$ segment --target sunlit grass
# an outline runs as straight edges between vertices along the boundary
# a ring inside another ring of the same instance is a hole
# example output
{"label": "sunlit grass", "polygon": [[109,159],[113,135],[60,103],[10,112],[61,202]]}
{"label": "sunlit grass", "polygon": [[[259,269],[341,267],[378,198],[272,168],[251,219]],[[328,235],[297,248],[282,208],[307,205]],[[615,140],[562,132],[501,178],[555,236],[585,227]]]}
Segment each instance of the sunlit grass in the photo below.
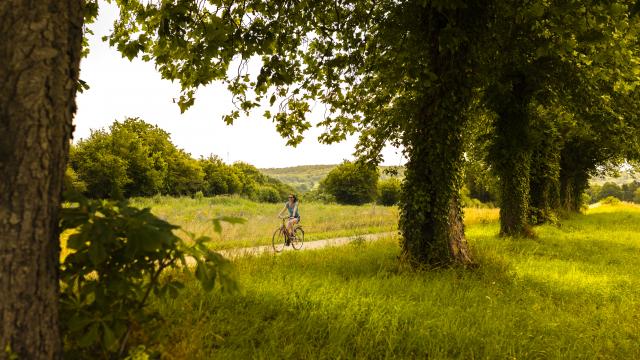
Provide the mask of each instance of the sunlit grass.
{"label": "sunlit grass", "polygon": [[467,214],[467,235],[474,255],[480,266],[474,270],[455,267],[436,271],[413,272],[398,263],[398,238],[391,237],[372,243],[357,242],[341,247],[236,259],[235,263],[242,291],[239,295],[204,293],[190,280],[182,296],[154,304],[166,319],[164,325],[149,332],[151,347],[172,358],[206,359],[213,358],[227,359],[250,358],[266,359],[335,358],[462,358],[466,359],[541,358],[560,359],[575,358],[640,359],[640,208],[623,204],[616,206],[604,205],[562,222],[560,226],[547,225],[536,228],[537,237],[533,239],[498,238],[497,214],[491,213],[485,217]]}
{"label": "sunlit grass", "polygon": [[[161,197],[132,199],[132,205],[139,207],[150,207],[153,213],[169,222],[180,226],[187,231],[213,238],[212,246],[217,249],[254,246],[270,244],[274,229],[280,225],[280,220],[276,216],[282,208],[284,204],[257,203],[234,196],[219,196],[217,197],[200,199]],[[303,202],[300,206],[302,220],[301,224],[305,230],[305,241],[309,241],[347,236],[396,231],[398,222],[398,208],[372,204],[357,206]],[[465,209],[465,221],[467,225],[492,222],[498,219],[498,209],[473,209]],[[210,220],[217,216],[233,216],[248,219],[245,225],[225,225],[222,234],[215,233]]]}
{"label": "sunlit grass", "polygon": [[[199,199],[162,197],[133,199],[132,204],[138,207],[150,207],[153,213],[169,222],[180,226],[187,231],[213,238],[212,246],[217,249],[254,246],[270,244],[273,232],[282,222],[276,217],[285,204],[258,203],[232,196],[219,196],[219,197]],[[316,203],[300,203],[301,224],[305,230],[305,241],[309,241],[346,236],[393,231],[397,229],[398,211],[396,207],[388,207],[376,205],[352,206]],[[244,217],[247,221],[244,225],[224,225],[222,234],[214,233],[211,219],[218,216]]]}

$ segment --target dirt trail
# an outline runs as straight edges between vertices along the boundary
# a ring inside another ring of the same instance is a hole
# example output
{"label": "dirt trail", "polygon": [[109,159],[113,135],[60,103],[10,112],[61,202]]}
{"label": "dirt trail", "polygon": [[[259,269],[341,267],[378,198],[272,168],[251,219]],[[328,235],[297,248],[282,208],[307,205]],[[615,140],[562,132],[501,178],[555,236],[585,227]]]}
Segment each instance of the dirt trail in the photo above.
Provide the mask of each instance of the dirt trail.
{"label": "dirt trail", "polygon": [[[377,233],[371,234],[357,235],[348,237],[344,237],[320,240],[305,242],[301,250],[309,250],[322,248],[332,246],[339,246],[348,243],[357,239],[361,239],[364,241],[373,241],[383,237],[391,236],[398,233],[395,231],[391,232]],[[267,245],[265,246],[252,247],[244,248],[240,248],[221,250],[217,252],[228,258],[235,258],[250,255],[258,255],[264,253],[275,253],[271,245]],[[293,247],[289,246],[284,248],[284,251],[294,251]]]}

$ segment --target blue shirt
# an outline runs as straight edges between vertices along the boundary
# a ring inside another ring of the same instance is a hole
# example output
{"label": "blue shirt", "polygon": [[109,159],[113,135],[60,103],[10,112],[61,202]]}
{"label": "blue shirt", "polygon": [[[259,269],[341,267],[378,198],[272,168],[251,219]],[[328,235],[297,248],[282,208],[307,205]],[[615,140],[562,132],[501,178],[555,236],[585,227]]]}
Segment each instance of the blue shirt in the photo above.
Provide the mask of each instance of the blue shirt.
{"label": "blue shirt", "polygon": [[[299,212],[297,207],[298,203],[299,202],[295,202],[293,206],[294,207],[290,207],[289,204],[288,200],[285,204],[286,209],[287,208],[290,217],[300,218]],[[295,215],[293,213],[294,209],[296,210]]]}

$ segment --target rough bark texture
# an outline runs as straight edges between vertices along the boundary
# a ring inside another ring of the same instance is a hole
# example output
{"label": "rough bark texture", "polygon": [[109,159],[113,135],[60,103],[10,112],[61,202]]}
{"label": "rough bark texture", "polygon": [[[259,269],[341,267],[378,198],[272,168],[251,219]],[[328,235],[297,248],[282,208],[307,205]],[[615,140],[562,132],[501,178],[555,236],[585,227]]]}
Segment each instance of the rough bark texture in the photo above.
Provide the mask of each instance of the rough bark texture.
{"label": "rough bark texture", "polygon": [[[402,233],[402,256],[414,265],[437,267],[455,263],[471,265],[472,263],[465,236],[459,197],[461,182],[462,154],[463,150],[462,131],[466,123],[466,110],[472,97],[469,73],[462,70],[468,65],[468,52],[462,47],[454,53],[443,51],[439,45],[440,33],[451,19],[435,11],[425,17],[427,43],[433,46],[429,52],[431,69],[438,76],[438,82],[427,88],[423,96],[421,111],[417,114],[405,131],[403,142],[409,159],[405,167],[405,177],[400,204],[401,214],[399,227]],[[456,16],[462,14],[450,14]]]}
{"label": "rough bark texture", "polygon": [[61,357],[61,345],[58,327],[58,269],[59,263],[58,212],[69,144],[72,134],[72,118],[75,111],[75,97],[81,51],[82,27],[82,13],[81,0],[40,0],[36,1],[4,0],[0,3],[0,138],[0,248],[0,353],[0,359],[8,357],[7,349],[21,359],[55,359]]}

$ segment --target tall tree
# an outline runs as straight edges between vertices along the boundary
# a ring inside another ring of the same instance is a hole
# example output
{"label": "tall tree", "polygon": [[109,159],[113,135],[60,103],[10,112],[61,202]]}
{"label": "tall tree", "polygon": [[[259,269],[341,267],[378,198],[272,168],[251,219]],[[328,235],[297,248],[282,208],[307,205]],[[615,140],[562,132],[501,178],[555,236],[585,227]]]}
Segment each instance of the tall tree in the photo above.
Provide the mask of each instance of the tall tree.
{"label": "tall tree", "polygon": [[497,36],[495,44],[501,51],[490,65],[494,70],[486,93],[489,107],[497,113],[491,159],[501,181],[501,233],[505,235],[529,235],[528,213],[532,153],[536,147],[532,117],[536,104],[547,106],[559,103],[579,115],[577,127],[592,127],[618,139],[618,120],[622,114],[630,114],[628,110],[620,111],[611,107],[609,99],[616,93],[623,94],[637,82],[639,48],[636,35],[638,27],[637,19],[630,18],[635,4],[632,0],[603,3],[533,1],[524,5],[501,3],[501,15],[496,24],[507,36]]}
{"label": "tall tree", "polygon": [[[301,140],[303,132],[312,125],[306,118],[312,101],[319,100],[327,106],[327,117],[318,124],[328,129],[319,139],[328,143],[340,140],[357,131],[362,134],[357,153],[373,162],[379,161],[379,151],[388,142],[404,145],[409,159],[401,204],[402,213],[400,225],[403,235],[403,253],[412,263],[438,266],[454,262],[467,264],[471,262],[464,233],[459,202],[460,172],[462,157],[462,132],[467,121],[466,111],[472,98],[472,87],[478,82],[474,63],[486,58],[481,46],[491,40],[492,1],[472,3],[460,1],[346,1],[253,1],[231,4],[211,2],[205,7],[191,2],[140,3],[136,1],[121,3],[121,16],[109,41],[130,57],[141,55],[143,59],[154,61],[164,77],[181,82],[183,91],[179,104],[184,108],[192,104],[195,88],[217,79],[225,79],[239,108],[224,119],[229,122],[265,101],[272,105],[281,100],[275,112],[267,111],[266,116],[272,118],[278,130],[293,146]],[[262,60],[258,74],[249,74],[249,59]],[[229,72],[230,64],[237,64],[237,71]]]}
{"label": "tall tree", "polygon": [[75,100],[81,54],[83,15],[82,0],[54,0],[30,1],[9,0],[0,2],[0,106],[0,224],[0,334],[0,358],[6,358],[11,352],[24,359],[56,359],[61,357],[61,345],[58,327],[58,269],[59,265],[58,214],[68,151],[73,129],[72,118],[76,109]]}

